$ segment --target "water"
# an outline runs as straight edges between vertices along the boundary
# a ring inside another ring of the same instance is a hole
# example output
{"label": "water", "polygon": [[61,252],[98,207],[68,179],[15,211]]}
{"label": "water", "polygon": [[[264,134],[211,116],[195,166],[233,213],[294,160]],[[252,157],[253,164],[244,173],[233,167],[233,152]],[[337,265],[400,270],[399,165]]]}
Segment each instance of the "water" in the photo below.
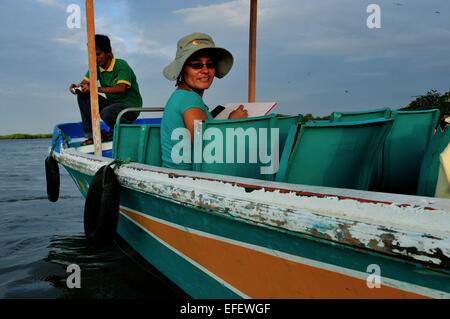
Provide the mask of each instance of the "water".
{"label": "water", "polygon": [[[148,266],[122,242],[118,241],[108,247],[100,249],[90,247],[84,237],[83,224],[84,199],[80,194],[67,172],[60,166],[61,183],[60,198],[55,204],[47,200],[44,162],[50,140],[43,140],[0,140],[0,245],[0,298],[61,298],[65,299],[82,298],[124,298],[179,299],[187,297],[180,290],[155,270]],[[78,264],[81,269],[81,289],[71,289],[67,288],[66,279],[71,274],[66,271],[69,264]]]}

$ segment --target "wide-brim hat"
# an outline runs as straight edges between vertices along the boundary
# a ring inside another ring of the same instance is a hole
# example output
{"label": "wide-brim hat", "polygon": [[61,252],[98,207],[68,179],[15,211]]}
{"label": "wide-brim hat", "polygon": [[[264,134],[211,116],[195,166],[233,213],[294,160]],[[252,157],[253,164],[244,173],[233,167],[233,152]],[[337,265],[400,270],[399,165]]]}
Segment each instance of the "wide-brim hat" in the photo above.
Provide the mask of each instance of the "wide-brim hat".
{"label": "wide-brim hat", "polygon": [[223,48],[216,47],[214,41],[209,35],[202,33],[193,33],[186,36],[179,40],[177,44],[177,48],[175,60],[165,67],[162,74],[168,79],[172,81],[176,80],[180,74],[186,61],[195,53],[201,51],[205,51],[205,53],[210,54],[214,59],[216,63],[216,71],[215,75],[218,79],[223,77],[231,70],[233,63],[233,56],[229,51]]}

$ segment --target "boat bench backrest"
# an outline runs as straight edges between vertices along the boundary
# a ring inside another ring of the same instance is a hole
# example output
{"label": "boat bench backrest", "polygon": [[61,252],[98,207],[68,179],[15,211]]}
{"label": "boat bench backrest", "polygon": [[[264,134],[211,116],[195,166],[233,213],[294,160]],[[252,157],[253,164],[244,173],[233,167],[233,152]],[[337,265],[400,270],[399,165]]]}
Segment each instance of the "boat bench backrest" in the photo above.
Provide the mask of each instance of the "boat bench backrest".
{"label": "boat bench backrest", "polygon": [[[334,122],[338,122],[359,121],[368,120],[378,118],[391,118],[391,108],[379,108],[381,109],[367,110],[363,110],[348,112],[333,112],[330,117],[330,121]],[[382,180],[382,176],[383,154],[382,148],[380,148],[375,160],[374,167],[372,174],[369,190],[373,190],[377,191],[381,189]]]}
{"label": "boat bench backrest", "polygon": [[439,174],[440,160],[440,156],[450,142],[450,129],[447,127],[444,132],[439,128],[438,128],[432,138],[422,161],[419,179],[417,192],[416,194],[420,196],[425,196],[434,197],[435,193]]}
{"label": "boat bench backrest", "polygon": [[424,155],[429,145],[439,118],[440,112],[437,108],[432,110],[416,111],[391,111],[391,118],[394,119],[394,123],[385,143],[383,151],[383,167],[381,191],[386,192],[406,194],[416,194],[421,167]]}
{"label": "boat bench backrest", "polygon": [[281,158],[279,171],[276,176],[276,180],[282,182],[332,187],[368,190],[376,155],[381,147],[392,125],[393,119],[376,118],[371,120],[352,122],[307,122],[291,129]]}
{"label": "boat bench backrest", "polygon": [[390,108],[381,108],[379,109],[369,110],[349,112],[333,112],[330,117],[330,121],[335,122],[358,121],[368,120],[378,118],[390,118],[391,110]]}
{"label": "boat bench backrest", "polygon": [[113,148],[113,158],[123,160],[128,160],[135,162],[156,166],[161,166],[160,124],[121,124],[115,126]]}
{"label": "boat bench backrest", "polygon": [[[275,173],[278,166],[279,158],[289,130],[291,126],[296,124],[302,116],[291,116],[287,117],[270,114],[265,116],[242,119],[224,120],[208,120],[203,123],[201,131],[204,137],[202,148],[202,154],[213,154],[217,160],[213,162],[214,156],[211,160],[207,160],[203,155],[203,163],[193,163],[193,170],[204,172],[235,176],[267,180],[273,180],[275,174],[266,172],[264,168],[268,168],[272,165],[276,165]],[[268,157],[275,156],[276,152],[272,152],[272,147],[277,147],[278,157],[274,160],[268,161],[264,158],[264,154]],[[221,142],[218,143],[215,137],[216,133],[222,137]],[[276,140],[276,135],[271,136],[274,128],[280,137]],[[213,134],[214,137],[210,137],[204,136],[205,132]]]}
{"label": "boat bench backrest", "polygon": [[300,114],[295,116],[290,116],[276,115],[276,119],[271,126],[279,129],[279,155],[281,156],[290,130],[292,126],[296,126],[298,122],[299,123],[305,122],[304,121],[304,117]]}

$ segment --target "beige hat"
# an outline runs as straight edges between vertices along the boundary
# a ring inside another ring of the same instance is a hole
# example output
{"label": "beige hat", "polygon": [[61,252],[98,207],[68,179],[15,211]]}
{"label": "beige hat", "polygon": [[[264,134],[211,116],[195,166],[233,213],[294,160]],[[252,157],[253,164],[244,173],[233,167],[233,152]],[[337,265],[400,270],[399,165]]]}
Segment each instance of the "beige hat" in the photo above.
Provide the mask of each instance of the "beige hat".
{"label": "beige hat", "polygon": [[217,65],[216,68],[216,72],[215,76],[218,78],[224,77],[230,70],[233,64],[233,57],[231,53],[225,49],[216,47],[214,41],[209,35],[202,33],[193,33],[180,39],[177,44],[177,50],[175,60],[163,69],[163,75],[168,79],[173,81],[177,79],[180,74],[185,63],[188,58],[198,51],[203,50],[210,52],[215,56]]}

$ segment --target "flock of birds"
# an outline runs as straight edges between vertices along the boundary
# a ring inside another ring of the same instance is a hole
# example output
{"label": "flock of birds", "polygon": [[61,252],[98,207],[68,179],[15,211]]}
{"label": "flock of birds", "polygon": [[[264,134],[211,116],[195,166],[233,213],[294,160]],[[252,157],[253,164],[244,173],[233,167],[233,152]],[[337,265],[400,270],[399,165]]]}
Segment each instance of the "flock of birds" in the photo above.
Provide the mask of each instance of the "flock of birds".
{"label": "flock of birds", "polygon": [[[403,3],[395,3],[396,6],[403,6]],[[436,11],[433,13],[437,14],[441,14],[441,12],[440,11]]]}

